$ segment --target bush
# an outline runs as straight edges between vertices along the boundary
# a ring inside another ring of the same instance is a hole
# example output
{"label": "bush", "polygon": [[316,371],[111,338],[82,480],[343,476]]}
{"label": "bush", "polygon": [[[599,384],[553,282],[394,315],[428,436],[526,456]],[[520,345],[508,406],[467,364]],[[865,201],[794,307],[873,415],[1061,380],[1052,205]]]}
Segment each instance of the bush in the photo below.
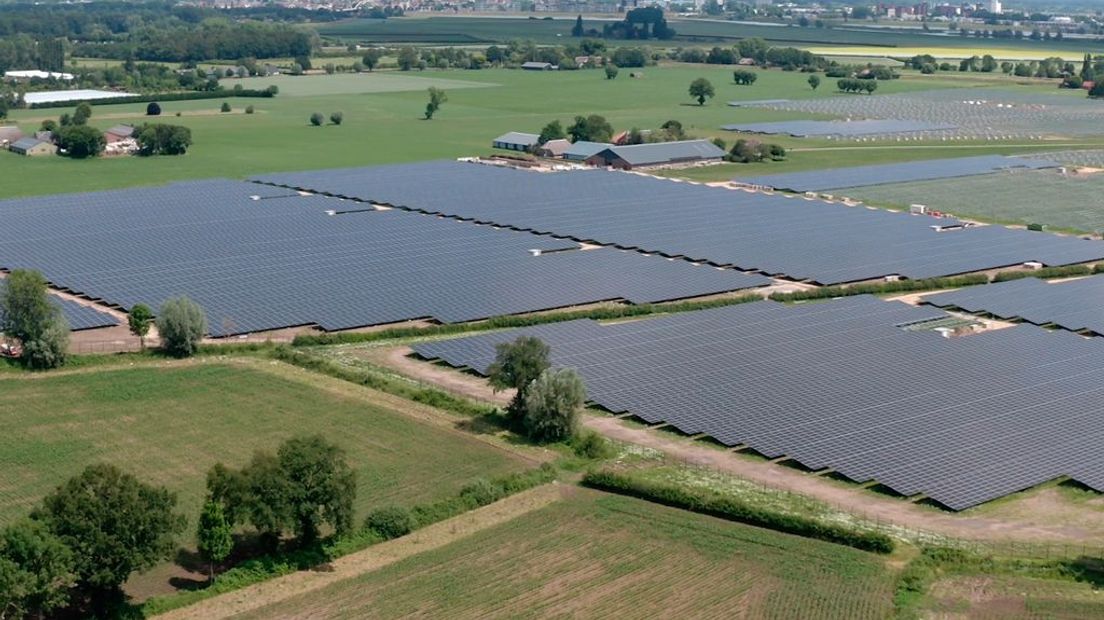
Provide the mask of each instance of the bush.
{"label": "bush", "polygon": [[893,540],[883,533],[859,531],[840,525],[818,521],[807,517],[779,512],[766,507],[756,506],[739,499],[720,496],[706,491],[686,489],[675,485],[657,483],[636,479],[630,475],[607,471],[597,471],[586,474],[582,481],[585,486],[655,502],[665,505],[792,534],[845,545],[866,551],[891,554],[895,546]]}
{"label": "bush", "polygon": [[616,454],[612,444],[604,437],[600,434],[594,431],[588,430],[575,436],[572,440],[570,444],[576,456],[583,458],[597,460],[610,458]]}
{"label": "bush", "polygon": [[324,118],[322,114],[317,112],[311,114],[310,119],[309,117],[310,124],[317,127],[322,125],[324,121]]}
{"label": "bush", "polygon": [[330,116],[330,120],[332,124],[337,125],[341,125],[343,121],[343,113],[339,111],[337,112],[333,112]]}
{"label": "bush", "polygon": [[228,113],[232,111],[232,109],[229,103],[227,102],[223,102],[220,108],[220,112],[224,113]]}
{"label": "bush", "polygon": [[146,112],[146,116],[159,116],[161,113],[161,109],[160,105],[156,102],[151,102],[147,105]]}
{"label": "bush", "polygon": [[196,303],[185,297],[180,297],[169,300],[162,304],[156,319],[156,323],[164,349],[172,355],[179,357],[187,357],[192,355],[196,352],[199,343],[207,331],[207,324],[205,315],[200,307]]}
{"label": "bush", "polygon": [[501,489],[486,479],[480,478],[462,488],[460,492],[460,497],[478,507],[485,506],[501,499],[504,495]]}
{"label": "bush", "polygon": [[862,284],[846,286],[836,286],[822,287],[787,293],[775,293],[770,296],[772,300],[782,302],[789,302],[867,294],[883,294],[955,288],[989,283],[988,277],[983,274],[953,277],[910,280]]}
{"label": "bush", "polygon": [[254,114],[255,109],[253,105],[249,105],[244,109],[245,114],[250,115]]}
{"label": "bush", "polygon": [[1044,231],[1044,224],[1032,223],[1027,225],[1027,230],[1032,231]]}
{"label": "bush", "polygon": [[993,282],[1002,282],[1021,279],[1029,277],[1047,279],[1051,278],[1072,277],[1090,275],[1095,272],[1094,268],[1086,265],[1071,265],[1073,266],[1051,267],[1028,271],[1003,271],[996,274],[993,279]]}
{"label": "bush", "polygon": [[364,527],[386,540],[397,538],[410,533],[418,526],[409,509],[397,506],[390,506],[371,511],[365,521]]}

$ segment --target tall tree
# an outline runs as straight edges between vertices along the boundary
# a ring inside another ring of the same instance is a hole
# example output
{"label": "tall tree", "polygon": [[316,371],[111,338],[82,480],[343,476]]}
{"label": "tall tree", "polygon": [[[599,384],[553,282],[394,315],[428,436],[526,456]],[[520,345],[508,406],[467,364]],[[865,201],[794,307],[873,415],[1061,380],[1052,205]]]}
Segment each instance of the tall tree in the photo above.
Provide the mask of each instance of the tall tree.
{"label": "tall tree", "polygon": [[50,493],[32,514],[32,518],[41,522],[73,552],[76,591],[99,617],[108,615],[113,605],[122,601],[122,585],[133,572],[144,570],[169,557],[175,548],[174,536],[183,530],[185,519],[174,512],[177,497],[168,490],[147,485],[111,465],[101,464],[91,466]]}
{"label": "tall tree", "polygon": [[61,127],[57,135],[58,145],[70,158],[81,159],[96,157],[102,153],[106,144],[103,134],[97,128],[77,123],[73,120],[69,125]]}
{"label": "tall tree", "polygon": [[69,342],[69,328],[59,308],[50,301],[45,278],[37,271],[17,269],[12,271],[7,278],[0,280],[0,332],[19,341],[22,346],[22,362],[34,368],[53,368],[64,364]]}
{"label": "tall tree", "polygon": [[150,330],[153,320],[153,314],[151,309],[147,306],[143,304],[136,304],[130,310],[128,314],[128,326],[131,334],[139,338],[141,349],[145,351],[145,340]]}
{"label": "tall tree", "polygon": [[525,392],[529,385],[533,381],[543,372],[550,367],[550,348],[538,338],[527,336],[521,336],[512,342],[499,344],[496,348],[496,357],[494,363],[488,368],[488,379],[495,390],[513,389],[517,391],[507,409],[508,416],[514,420],[520,420],[525,414]]}
{"label": "tall tree", "polygon": [[820,86],[821,80],[819,76],[814,74],[809,76],[807,81],[809,85],[814,91]]}
{"label": "tall tree", "polygon": [[577,18],[571,32],[571,37],[583,37],[585,32],[584,28],[583,21],[581,14],[577,16]]}
{"label": "tall tree", "polygon": [[591,115],[586,117],[580,116],[576,116],[572,125],[568,127],[566,131],[572,138],[573,142],[583,141],[604,142],[608,142],[612,139],[613,129],[609,122],[603,117],[599,115]]}
{"label": "tall tree", "polygon": [[559,120],[553,120],[542,129],[539,135],[538,141],[542,145],[552,140],[564,139],[566,135],[562,126]]}
{"label": "tall tree", "polygon": [[429,97],[429,101],[426,105],[425,112],[425,120],[431,120],[442,104],[447,102],[447,96],[444,90],[435,87],[431,87],[428,89]]}
{"label": "tall tree", "polygon": [[92,108],[90,104],[86,102],[78,104],[72,116],[72,124],[77,125],[85,125],[92,115]]}
{"label": "tall tree", "polygon": [[691,84],[689,88],[689,93],[691,97],[697,100],[699,106],[702,106],[707,98],[711,98],[716,94],[712,85],[706,78],[696,78]]}
{"label": "tall tree", "polygon": [[546,369],[528,387],[525,392],[525,413],[523,421],[527,436],[538,441],[558,441],[568,439],[575,435],[578,427],[579,411],[586,399],[586,389],[583,381],[574,369]]}
{"label": "tall tree", "polygon": [[73,557],[71,551],[41,523],[25,519],[0,530],[0,618],[45,617],[52,611],[65,605],[69,599],[68,590],[73,582]]}
{"label": "tall tree", "polygon": [[227,520],[221,503],[209,500],[204,505],[198,521],[197,532],[197,549],[201,557],[208,563],[209,571],[209,580],[212,584],[215,580],[215,565],[224,561],[229,555],[233,549],[232,527]]}
{"label": "tall tree", "polygon": [[375,48],[369,48],[365,53],[362,59],[364,66],[368,68],[369,72],[373,71],[378,64],[382,56],[382,51]]}
{"label": "tall tree", "polygon": [[418,55],[416,51],[413,47],[407,46],[400,49],[397,58],[398,67],[403,71],[409,71],[415,66],[418,61]]}
{"label": "tall tree", "polygon": [[172,355],[179,357],[187,357],[193,355],[198,348],[199,343],[207,330],[207,324],[206,317],[202,309],[197,304],[186,297],[179,297],[165,301],[159,310],[156,322],[164,349]]}

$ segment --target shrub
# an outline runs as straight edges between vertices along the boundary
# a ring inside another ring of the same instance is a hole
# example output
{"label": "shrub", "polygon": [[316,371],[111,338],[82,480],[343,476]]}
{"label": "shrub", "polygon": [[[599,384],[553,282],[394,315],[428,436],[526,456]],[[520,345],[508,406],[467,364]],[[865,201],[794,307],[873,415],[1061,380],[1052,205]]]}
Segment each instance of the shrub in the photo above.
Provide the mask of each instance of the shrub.
{"label": "shrub", "polygon": [[615,453],[613,446],[607,439],[597,432],[588,430],[575,436],[570,443],[575,455],[584,458],[597,460],[602,459],[611,458]]}
{"label": "shrub", "polygon": [[227,102],[223,102],[219,110],[223,113],[228,113],[232,111],[232,109],[229,103]]}
{"label": "shrub", "polygon": [[1032,223],[1027,225],[1027,230],[1032,231],[1043,231],[1045,225],[1036,223]]}
{"label": "shrub", "polygon": [[372,531],[387,540],[397,538],[408,534],[417,527],[417,523],[409,510],[399,506],[389,506],[371,511],[365,521],[365,528]]}
{"label": "shrub", "polygon": [[486,479],[480,478],[462,488],[460,492],[460,497],[476,506],[486,506],[504,497],[501,489]]}
{"label": "shrub", "polygon": [[160,105],[156,102],[151,102],[147,105],[146,112],[146,116],[157,116],[161,114],[161,109]]}
{"label": "shrub", "polygon": [[330,120],[332,124],[337,125],[341,125],[343,121],[343,113],[339,111],[337,112],[333,112],[330,116]]}
{"label": "shrub", "polygon": [[162,304],[156,320],[156,324],[165,350],[172,355],[179,357],[185,357],[193,355],[196,351],[199,343],[207,330],[207,324],[205,315],[200,307],[196,303],[185,297],[180,297],[169,300]]}
{"label": "shrub", "polygon": [[250,115],[254,114],[255,109],[253,105],[249,105],[244,109],[245,114]]}
{"label": "shrub", "polygon": [[323,124],[324,118],[322,114],[318,112],[314,112],[316,113],[312,113],[309,119],[311,125],[316,126],[320,126]]}

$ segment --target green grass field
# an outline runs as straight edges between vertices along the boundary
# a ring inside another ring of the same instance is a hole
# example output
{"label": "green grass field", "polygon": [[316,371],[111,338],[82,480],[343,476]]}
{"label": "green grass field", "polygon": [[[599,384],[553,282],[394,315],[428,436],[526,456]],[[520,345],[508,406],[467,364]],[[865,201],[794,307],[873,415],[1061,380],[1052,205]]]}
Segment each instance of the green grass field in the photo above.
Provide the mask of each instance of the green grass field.
{"label": "green grass field", "polygon": [[319,377],[307,383],[291,374],[230,365],[200,365],[183,367],[106,370],[58,376],[0,379],[0,422],[5,432],[0,448],[0,526],[27,514],[33,505],[56,486],[92,462],[111,462],[146,482],[163,485],[179,493],[179,508],[194,525],[205,488],[205,473],[218,460],[232,466],[243,465],[256,449],[275,450],[281,441],[295,434],[320,433],[345,449],[358,477],[357,515],[372,507],[393,503],[409,504],[448,496],[476,478],[504,474],[527,466],[520,458],[457,431],[421,423],[399,411],[367,401],[357,388]]}
{"label": "green grass field", "polygon": [[1004,575],[999,576],[979,575],[946,578],[933,584],[931,590],[922,603],[920,610],[923,617],[946,618],[1019,620],[1079,620],[1104,617],[1104,602],[1099,591],[1089,583]]}
{"label": "green grass field", "polygon": [[[605,80],[602,71],[526,72],[517,70],[394,72],[355,75],[284,77],[256,80],[258,87],[277,82],[287,86],[273,99],[228,99],[235,110],[225,115],[218,112],[222,99],[164,103],[160,122],[181,123],[192,129],[195,144],[186,156],[149,158],[125,157],[77,161],[59,157],[27,158],[0,151],[5,176],[0,181],[0,197],[93,190],[217,176],[237,178],[267,172],[379,164],[489,154],[491,139],[507,130],[536,132],[551,119],[569,124],[576,114],[603,113],[617,129],[657,127],[668,119],[678,119],[692,136],[720,136],[731,142],[736,136],[717,128],[727,122],[781,120],[801,117],[794,113],[728,107],[725,102],[736,99],[843,97],[825,86],[812,92],[803,74],[764,70],[753,87],[734,86],[730,67],[677,65],[642,69],[644,78],[630,78],[626,69],[616,80]],[[104,128],[123,122],[146,122],[144,103],[94,107],[93,124]],[[971,85],[970,80],[912,76],[885,83],[879,93]],[[449,98],[433,121],[421,120],[428,86],[441,84],[440,79],[471,88],[445,87]],[[13,111],[12,120],[28,131],[68,110],[59,108]],[[697,76],[712,80],[718,95],[702,107],[693,104],[685,90]],[[811,153],[796,153],[787,162],[768,165],[771,172],[820,166],[825,158]],[[329,113],[342,110],[346,119],[342,126],[311,127],[308,120],[312,112]],[[899,149],[871,156],[879,161],[936,157],[939,153]],[[778,140],[788,145],[812,149],[839,145],[826,141]],[[841,163],[862,160],[858,151],[839,153]],[[255,106],[256,114],[242,114],[247,104]]]}
{"label": "green grass field", "polygon": [[879,557],[848,548],[749,527],[628,498],[579,489],[573,497],[436,550],[418,555],[356,578],[258,610],[244,617],[387,618],[418,616],[461,618],[600,617],[621,618],[689,617],[803,618],[807,620],[885,618],[891,615],[894,574]]}

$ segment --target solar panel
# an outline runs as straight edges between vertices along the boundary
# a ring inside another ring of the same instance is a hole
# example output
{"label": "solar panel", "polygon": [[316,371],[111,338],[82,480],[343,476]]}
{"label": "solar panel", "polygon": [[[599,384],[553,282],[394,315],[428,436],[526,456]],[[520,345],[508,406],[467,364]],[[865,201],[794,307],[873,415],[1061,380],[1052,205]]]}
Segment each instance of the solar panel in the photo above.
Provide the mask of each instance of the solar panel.
{"label": "solar panel", "polygon": [[52,302],[60,308],[71,330],[76,331],[119,325],[119,321],[112,316],[87,305],[83,305],[69,299],[51,295]]}
{"label": "solar panel", "polygon": [[888,136],[927,131],[940,131],[956,129],[955,125],[919,121],[884,119],[866,119],[862,120],[834,120],[828,121],[806,120],[796,120],[775,122],[726,124],[720,127],[724,130],[749,133],[772,134],[776,135],[781,134],[797,137],[832,136],[859,136],[881,134]]}
{"label": "solar panel", "polygon": [[726,445],[744,444],[769,457],[787,456],[814,470],[830,467],[856,482],[876,481],[906,496],[922,493],[956,511],[1066,475],[1104,492],[1104,454],[1098,449],[1104,434],[1099,425],[1100,400],[1104,393],[1104,341],[1027,326],[991,331],[960,338],[945,338],[931,331],[908,331],[897,326],[945,316],[941,311],[859,296],[821,303],[790,306],[767,301],[617,324],[577,321],[415,345],[417,354],[484,372],[494,356],[494,345],[530,333],[549,343],[555,366],[576,368],[587,383],[590,400],[614,412],[630,412],[649,422],[665,422],[688,434],[706,433]]}
{"label": "solar panel", "polygon": [[874,165],[738,178],[734,181],[759,186],[794,191],[820,191],[907,182],[983,175],[1014,168],[1039,169],[1059,167],[1056,163],[1044,160],[993,155],[972,157],[928,160],[914,162]]}
{"label": "solar panel", "polygon": [[893,274],[916,278],[951,275],[1034,261],[1060,266],[1104,258],[1104,243],[996,227],[975,227],[952,232],[934,232],[930,226],[947,220],[753,192],[737,191],[628,173],[596,170],[537,172],[454,161],[265,175],[257,181],[381,203],[409,209],[695,260],[830,284],[867,280]]}
{"label": "solar panel", "polygon": [[581,250],[576,242],[401,211],[375,211],[366,205],[243,182],[215,180],[109,192],[0,201],[0,264],[3,268],[37,268],[58,288],[128,308],[141,302],[155,308],[168,298],[186,294],[207,311],[210,333],[218,336],[313,324],[332,330],[426,318],[455,322],[617,299],[640,303],[685,298],[759,286],[770,282],[766,277],[608,248]]}
{"label": "solar panel", "polygon": [[1093,276],[1080,279],[1051,283],[1035,278],[1027,278],[978,287],[973,287],[924,297],[924,302],[935,306],[960,308],[969,312],[990,314],[1005,319],[1021,319],[1039,325],[1053,324],[1071,331],[1087,330],[1104,336],[1104,314],[1100,311],[1104,302],[1104,276]]}

